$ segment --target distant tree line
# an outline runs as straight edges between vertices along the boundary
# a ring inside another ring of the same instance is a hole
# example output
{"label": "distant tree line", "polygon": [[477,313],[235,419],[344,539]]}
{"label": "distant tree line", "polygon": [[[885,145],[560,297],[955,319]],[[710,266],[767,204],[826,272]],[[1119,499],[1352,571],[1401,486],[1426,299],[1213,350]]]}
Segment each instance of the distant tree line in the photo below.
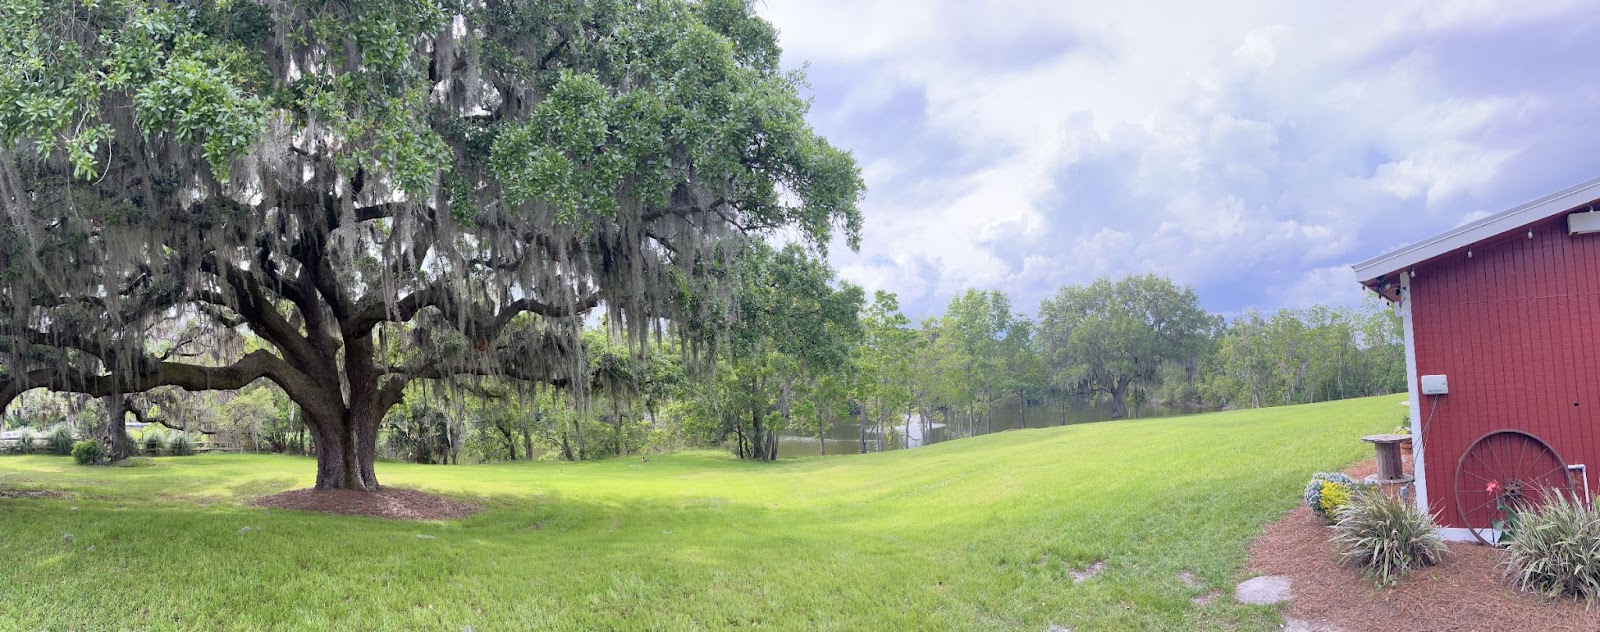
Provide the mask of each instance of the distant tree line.
{"label": "distant tree line", "polygon": [[[1404,389],[1403,337],[1399,318],[1375,297],[1357,307],[1316,307],[1224,316],[1204,311],[1195,292],[1161,276],[1132,276],[1061,288],[1040,304],[1034,318],[1016,310],[1005,292],[969,289],[951,298],[943,314],[915,323],[905,316],[894,293],[866,294],[802,249],[759,246],[742,255],[737,288],[707,311],[735,313],[734,321],[639,343],[616,335],[606,322],[588,329],[581,338],[591,375],[584,395],[480,377],[439,386],[413,385],[404,405],[385,415],[378,447],[381,457],[423,463],[542,458],[578,460],[700,447],[723,447],[744,458],[774,460],[783,438],[814,437],[820,454],[844,431],[856,437],[848,452],[867,452],[903,447],[918,423],[922,437],[958,438],[992,432],[995,410],[1016,410],[1022,427],[1059,425],[1079,406],[1108,410],[1111,418],[1137,416],[1151,406],[1196,411],[1303,403],[1398,392]],[[260,381],[237,391],[187,393],[168,388],[128,399],[128,409],[140,419],[204,434],[224,449],[312,454],[314,441],[291,401],[270,382]],[[100,400],[36,392],[12,407],[8,425],[45,427],[71,417],[85,437],[92,433]]]}

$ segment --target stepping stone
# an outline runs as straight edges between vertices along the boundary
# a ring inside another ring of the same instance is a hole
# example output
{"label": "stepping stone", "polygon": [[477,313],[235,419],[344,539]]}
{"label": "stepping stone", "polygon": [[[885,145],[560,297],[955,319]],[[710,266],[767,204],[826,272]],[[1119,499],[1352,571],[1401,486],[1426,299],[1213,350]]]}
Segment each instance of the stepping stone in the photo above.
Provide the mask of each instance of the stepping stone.
{"label": "stepping stone", "polygon": [[1283,576],[1261,576],[1242,582],[1236,587],[1235,596],[1238,601],[1242,603],[1256,605],[1271,605],[1290,601],[1293,597],[1290,587],[1290,578]]}
{"label": "stepping stone", "polygon": [[1315,621],[1310,621],[1295,619],[1287,619],[1285,624],[1282,628],[1283,632],[1341,632],[1340,628],[1330,623]]}

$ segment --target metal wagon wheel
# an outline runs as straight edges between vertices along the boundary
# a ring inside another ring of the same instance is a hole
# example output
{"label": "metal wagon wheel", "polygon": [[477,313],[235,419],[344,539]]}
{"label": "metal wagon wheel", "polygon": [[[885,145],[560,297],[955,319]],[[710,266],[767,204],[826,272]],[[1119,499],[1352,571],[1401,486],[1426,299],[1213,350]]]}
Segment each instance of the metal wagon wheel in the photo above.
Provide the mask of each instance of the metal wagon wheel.
{"label": "metal wagon wheel", "polygon": [[1539,507],[1556,495],[1570,493],[1572,487],[1566,464],[1559,454],[1543,440],[1532,434],[1518,430],[1501,430],[1490,432],[1477,439],[1460,455],[1455,475],[1455,500],[1458,516],[1480,542],[1493,545],[1481,532],[1498,529],[1508,517],[1508,511],[1520,511]]}

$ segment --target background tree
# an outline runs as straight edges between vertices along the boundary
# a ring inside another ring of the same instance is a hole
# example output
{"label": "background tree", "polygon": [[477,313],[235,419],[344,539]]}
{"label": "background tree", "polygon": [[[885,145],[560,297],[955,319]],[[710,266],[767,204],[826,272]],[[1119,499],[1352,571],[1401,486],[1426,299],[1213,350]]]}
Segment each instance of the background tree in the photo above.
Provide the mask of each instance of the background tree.
{"label": "background tree", "polygon": [[996,375],[995,389],[1016,396],[1019,413],[1019,424],[1024,428],[1028,427],[1028,410],[1030,399],[1035,397],[1044,384],[1044,366],[1033,339],[1034,323],[1023,314],[1011,314],[1005,325],[1005,334],[999,348],[1001,368]]}
{"label": "background tree", "polygon": [[1130,390],[1158,385],[1164,364],[1191,361],[1203,348],[1204,336],[1215,320],[1198,306],[1198,299],[1191,289],[1177,286],[1167,278],[1155,276],[1129,276],[1114,282],[1103,278],[1088,286],[1066,286],[1040,306],[1039,334],[1047,365],[1059,385],[1109,397],[1113,407],[1113,419],[1126,417]]}
{"label": "background tree", "polygon": [[[372,464],[381,421],[414,381],[472,375],[565,385],[582,393],[588,364],[578,338],[583,314],[601,305],[637,347],[661,321],[726,324],[733,256],[749,241],[783,230],[822,253],[839,226],[853,248],[859,231],[860,178],[853,160],[808,129],[798,76],[779,71],[776,32],[743,0],[442,3],[437,1],[329,0],[302,3],[21,0],[0,16],[0,176],[0,271],[0,407],[34,387],[106,398],[169,386],[192,390],[238,389],[265,377],[288,394],[315,440],[318,488],[378,489]],[[214,332],[249,331],[266,345],[249,351],[235,339],[201,359],[150,342],[151,326],[172,319]]]}
{"label": "background tree", "polygon": [[1003,364],[1001,346],[1011,315],[1009,299],[1001,292],[970,289],[964,293],[953,297],[941,324],[941,333],[954,363],[959,365],[959,378],[961,382],[956,399],[964,400],[966,411],[966,434],[970,436],[977,433],[979,415],[989,416]]}
{"label": "background tree", "polygon": [[[856,362],[858,370],[857,399],[864,408],[860,417],[863,445],[866,441],[868,420],[876,427],[881,450],[893,447],[887,444],[890,426],[908,419],[912,401],[912,364],[915,360],[916,332],[910,329],[911,321],[901,313],[897,295],[880,290],[875,293],[873,303],[865,310],[861,320],[863,336]],[[902,438],[909,434],[909,427],[902,429]]]}
{"label": "background tree", "polygon": [[742,288],[738,294],[738,321],[732,328],[729,363],[737,374],[740,404],[750,425],[735,424],[736,433],[750,448],[739,453],[763,460],[776,460],[778,435],[792,416],[797,383],[848,368],[853,348],[861,339],[860,313],[864,297],[861,288],[848,283],[835,283],[831,269],[795,245],[775,250],[760,244],[749,247],[742,261]]}

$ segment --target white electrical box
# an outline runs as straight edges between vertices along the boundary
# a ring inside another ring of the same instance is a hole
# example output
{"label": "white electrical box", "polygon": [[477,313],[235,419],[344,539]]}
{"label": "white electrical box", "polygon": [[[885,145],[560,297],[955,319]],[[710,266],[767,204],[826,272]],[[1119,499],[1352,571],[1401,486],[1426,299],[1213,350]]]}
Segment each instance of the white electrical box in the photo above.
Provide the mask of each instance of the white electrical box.
{"label": "white electrical box", "polygon": [[1576,235],[1600,232],[1600,212],[1591,211],[1582,213],[1575,213],[1568,216],[1569,234]]}
{"label": "white electrical box", "polygon": [[1420,386],[1422,394],[1427,395],[1444,395],[1448,394],[1448,388],[1447,375],[1426,375],[1420,376]]}

